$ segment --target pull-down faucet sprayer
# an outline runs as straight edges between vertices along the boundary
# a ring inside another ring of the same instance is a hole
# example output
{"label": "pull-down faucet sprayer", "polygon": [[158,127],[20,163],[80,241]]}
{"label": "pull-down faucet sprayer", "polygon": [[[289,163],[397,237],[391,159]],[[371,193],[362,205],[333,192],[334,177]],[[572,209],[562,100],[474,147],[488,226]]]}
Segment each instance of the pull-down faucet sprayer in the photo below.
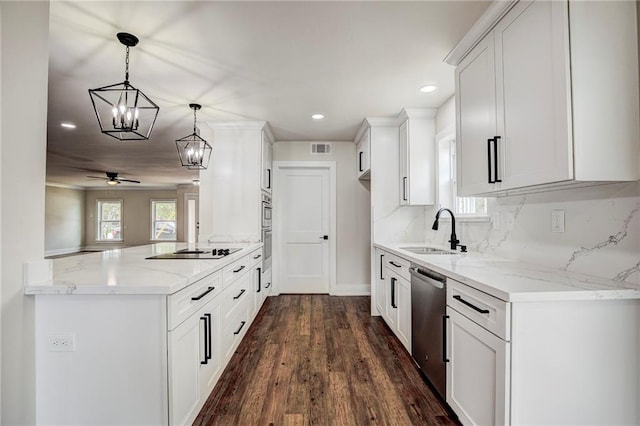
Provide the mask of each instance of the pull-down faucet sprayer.
{"label": "pull-down faucet sprayer", "polygon": [[433,230],[438,230],[439,218],[442,212],[446,211],[450,214],[451,218],[451,234],[449,242],[450,242],[450,248],[455,251],[457,247],[460,242],[457,238],[455,231],[455,218],[454,214],[450,209],[446,208],[440,208],[435,216],[435,220],[432,227]]}

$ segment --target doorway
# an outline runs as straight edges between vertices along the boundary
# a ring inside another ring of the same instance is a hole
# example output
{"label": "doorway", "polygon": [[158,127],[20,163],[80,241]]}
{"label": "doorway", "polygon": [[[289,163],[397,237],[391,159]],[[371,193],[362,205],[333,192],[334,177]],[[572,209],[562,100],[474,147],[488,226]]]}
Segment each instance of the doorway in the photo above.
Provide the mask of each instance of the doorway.
{"label": "doorway", "polygon": [[335,162],[310,162],[275,162],[273,229],[274,233],[274,283],[277,293],[332,293],[336,282],[336,181]]}
{"label": "doorway", "polygon": [[185,219],[186,217],[185,225],[185,241],[188,243],[193,244],[197,242],[197,238],[199,231],[199,195],[195,193],[185,193]]}

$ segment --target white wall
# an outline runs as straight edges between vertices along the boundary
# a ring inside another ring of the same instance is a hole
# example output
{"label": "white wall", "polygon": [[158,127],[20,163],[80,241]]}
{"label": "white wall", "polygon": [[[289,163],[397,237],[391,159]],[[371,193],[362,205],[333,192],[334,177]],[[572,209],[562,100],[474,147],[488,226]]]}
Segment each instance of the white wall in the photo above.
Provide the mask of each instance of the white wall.
{"label": "white wall", "polygon": [[[1,202],[1,301],[0,308],[2,328],[1,337],[1,396],[0,423],[8,425],[20,425],[35,424],[34,301],[32,296],[23,296],[22,266],[25,261],[41,261],[44,256],[44,225],[47,103],[49,2],[1,2],[0,36],[1,72],[1,96],[2,125],[0,139],[1,176],[0,181],[2,197]],[[29,161],[15,161],[26,157]]]}
{"label": "white wall", "polygon": [[370,216],[368,182],[358,180],[356,174],[356,145],[350,142],[330,142],[332,146],[331,155],[323,155],[311,154],[310,149],[311,142],[276,142],[273,146],[273,161],[336,161],[337,195],[337,291],[347,293],[352,289],[361,292],[365,287],[368,292],[370,284]]}
{"label": "white wall", "polygon": [[[110,189],[91,189],[86,191],[85,204],[85,236],[84,247],[91,249],[107,249],[117,247],[128,247],[153,243],[151,239],[151,200],[178,200],[177,190],[121,189]],[[123,201],[123,214],[122,218],[123,224],[123,241],[114,243],[102,242],[96,242],[97,215],[97,200],[119,199]],[[177,219],[178,229],[183,219],[183,210],[177,209]]]}
{"label": "white wall", "polygon": [[[489,199],[490,222],[480,223],[457,223],[457,234],[462,243],[469,245],[470,250],[587,274],[640,285],[640,182],[630,182]],[[438,232],[428,229],[425,233],[426,240],[440,244],[446,244],[450,231],[448,224],[443,224]],[[551,214],[553,210],[565,210],[565,233],[551,233]],[[448,102],[441,109],[451,122],[454,113]],[[425,221],[430,224],[434,217],[431,212],[426,215]]]}
{"label": "white wall", "polygon": [[81,250],[84,244],[85,220],[85,193],[84,189],[77,189],[65,188],[47,185],[45,195],[45,256],[77,252]]}

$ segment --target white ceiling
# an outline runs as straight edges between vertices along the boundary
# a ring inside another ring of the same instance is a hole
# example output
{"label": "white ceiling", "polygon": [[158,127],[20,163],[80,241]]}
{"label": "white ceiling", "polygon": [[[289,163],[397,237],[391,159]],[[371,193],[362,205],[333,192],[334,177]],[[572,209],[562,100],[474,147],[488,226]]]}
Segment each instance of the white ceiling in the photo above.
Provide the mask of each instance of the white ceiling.
{"label": "white ceiling", "polygon": [[[202,104],[197,121],[268,120],[278,141],[352,141],[364,117],[396,116],[402,108],[437,107],[453,94],[453,68],[441,61],[490,3],[483,1],[294,2],[134,1],[51,1],[47,182],[84,186],[102,186],[105,182],[88,180],[85,176],[107,171],[120,172],[122,177],[141,180],[143,186],[163,186],[190,183],[198,174],[181,168],[174,141],[192,132],[192,112],[187,105],[193,101]],[[122,31],[137,35],[141,42],[131,50],[130,81],[161,107],[150,141],[121,142],[100,133],[87,90],[124,80],[124,48],[114,35]],[[440,89],[431,95],[418,92],[420,85],[435,83]],[[77,124],[75,131],[59,127],[63,120]],[[318,111],[327,117],[317,123],[309,117]]]}

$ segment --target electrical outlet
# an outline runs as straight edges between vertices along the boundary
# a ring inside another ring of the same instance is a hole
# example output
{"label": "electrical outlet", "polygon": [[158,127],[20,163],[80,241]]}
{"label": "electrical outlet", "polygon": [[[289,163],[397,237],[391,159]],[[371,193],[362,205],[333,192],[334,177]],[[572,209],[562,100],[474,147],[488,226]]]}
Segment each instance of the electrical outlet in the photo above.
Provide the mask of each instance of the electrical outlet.
{"label": "electrical outlet", "polygon": [[552,210],[551,215],[551,232],[556,233],[565,233],[565,210]]}
{"label": "electrical outlet", "polygon": [[76,347],[75,342],[75,335],[68,333],[66,334],[50,334],[48,337],[48,351],[70,352],[75,351]]}

